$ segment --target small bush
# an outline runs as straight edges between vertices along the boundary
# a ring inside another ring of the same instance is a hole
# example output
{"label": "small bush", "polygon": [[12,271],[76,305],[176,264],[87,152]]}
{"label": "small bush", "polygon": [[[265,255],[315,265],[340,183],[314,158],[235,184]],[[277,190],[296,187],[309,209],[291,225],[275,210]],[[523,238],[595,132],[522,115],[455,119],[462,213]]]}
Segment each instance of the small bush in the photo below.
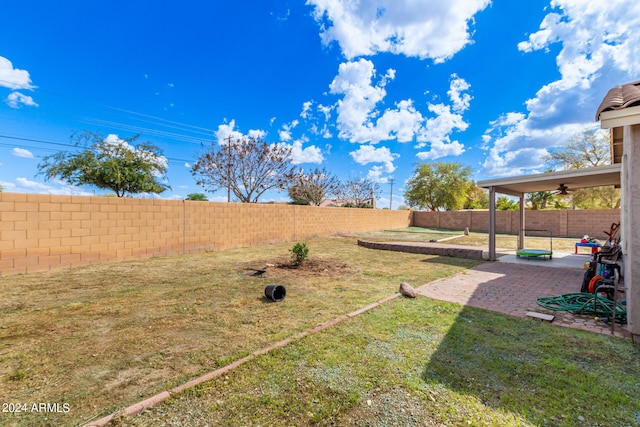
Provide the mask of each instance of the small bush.
{"label": "small bush", "polygon": [[291,255],[291,261],[293,265],[297,267],[304,263],[308,257],[309,250],[305,243],[299,243],[299,242],[294,245],[292,249],[290,249]]}

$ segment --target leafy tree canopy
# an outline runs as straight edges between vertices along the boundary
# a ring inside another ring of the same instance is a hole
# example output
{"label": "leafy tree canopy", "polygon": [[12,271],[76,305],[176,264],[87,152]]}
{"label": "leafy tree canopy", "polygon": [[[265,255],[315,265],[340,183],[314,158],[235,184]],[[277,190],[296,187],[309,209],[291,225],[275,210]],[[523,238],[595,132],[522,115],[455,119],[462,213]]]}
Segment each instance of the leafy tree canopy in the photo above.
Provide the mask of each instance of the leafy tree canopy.
{"label": "leafy tree canopy", "polygon": [[208,199],[206,195],[202,193],[189,193],[185,199],[185,200],[194,201],[208,201]]}
{"label": "leafy tree canopy", "polygon": [[259,138],[244,138],[234,139],[229,137],[216,149],[213,143],[208,151],[203,153],[192,167],[192,174],[197,178],[197,183],[212,192],[225,188],[243,203],[256,203],[261,195],[271,189],[284,190],[296,177],[295,169],[291,164],[291,147],[280,144],[270,144]]}
{"label": "leafy tree canopy", "polygon": [[470,167],[455,163],[448,163],[437,162],[433,163],[419,163],[413,175],[408,181],[404,195],[406,203],[413,208],[436,210],[457,210],[462,208],[468,196],[475,186],[471,178],[472,171]]}
{"label": "leafy tree canopy", "polygon": [[463,207],[465,209],[489,209],[489,197],[487,193],[482,188],[475,186],[469,193]]}
{"label": "leafy tree canopy", "polygon": [[554,196],[553,192],[549,191],[542,191],[538,192],[529,193],[527,200],[530,204],[532,210],[539,210],[544,209],[552,205],[554,200]]}
{"label": "leafy tree canopy", "polygon": [[[606,165],[611,163],[611,152],[609,138],[607,132],[586,129],[572,137],[568,144],[563,147],[550,151],[545,160],[549,166],[556,170],[576,169]],[[620,206],[620,190],[610,186],[598,187],[576,189],[567,196],[561,196],[555,195],[556,199],[563,198],[561,205],[568,205],[573,208],[588,209],[598,209],[615,208]]]}
{"label": "leafy tree canopy", "polygon": [[496,201],[496,209],[499,210],[518,210],[519,208],[519,203],[514,200],[510,198],[505,196],[500,196]]}
{"label": "leafy tree canopy", "polygon": [[341,183],[339,179],[324,168],[317,168],[307,173],[303,173],[299,174],[288,189],[288,193],[294,204],[312,205],[319,206],[326,200],[334,196],[338,195],[341,188]]}
{"label": "leafy tree canopy", "polygon": [[88,185],[100,188],[113,190],[118,197],[122,197],[128,194],[151,193],[160,193],[171,187],[164,183],[167,166],[167,160],[158,147],[148,142],[135,144],[138,136],[122,139],[113,134],[105,136],[101,134],[89,132],[84,132],[72,135],[71,139],[79,151],[69,152],[60,152],[43,158],[42,162],[38,166],[39,174],[44,175],[45,179],[58,178],[70,184],[79,186]]}

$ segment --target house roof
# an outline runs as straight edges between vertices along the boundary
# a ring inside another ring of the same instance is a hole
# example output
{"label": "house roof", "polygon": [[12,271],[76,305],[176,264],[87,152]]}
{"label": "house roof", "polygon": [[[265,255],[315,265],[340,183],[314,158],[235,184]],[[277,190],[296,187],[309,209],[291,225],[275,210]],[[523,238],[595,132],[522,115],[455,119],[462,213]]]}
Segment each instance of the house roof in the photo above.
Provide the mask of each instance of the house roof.
{"label": "house roof", "polygon": [[638,81],[632,82],[620,85],[613,88],[608,91],[598,108],[596,114],[596,121],[600,121],[600,114],[606,111],[617,110],[640,105],[640,80]]}
{"label": "house roof", "polygon": [[494,187],[495,191],[499,193],[515,196],[520,196],[525,193],[556,190],[562,184],[572,189],[611,185],[616,186],[620,186],[620,178],[621,164],[613,164],[609,165],[589,168],[568,170],[538,174],[512,177],[490,180],[478,181],[477,185],[482,188],[489,188]]}

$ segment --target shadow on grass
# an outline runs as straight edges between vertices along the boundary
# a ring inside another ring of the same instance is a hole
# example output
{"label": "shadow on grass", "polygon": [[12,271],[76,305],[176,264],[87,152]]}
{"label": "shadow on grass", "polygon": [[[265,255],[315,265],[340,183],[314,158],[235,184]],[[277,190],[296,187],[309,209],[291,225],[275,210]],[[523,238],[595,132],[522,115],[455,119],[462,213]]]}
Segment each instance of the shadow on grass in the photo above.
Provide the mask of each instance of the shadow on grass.
{"label": "shadow on grass", "polygon": [[[487,263],[478,266],[466,273],[474,275],[474,286],[467,286],[466,304],[423,370],[422,379],[431,387],[445,387],[452,390],[466,409],[489,407],[500,412],[512,414],[516,419],[535,425],[572,426],[640,426],[640,382],[640,348],[627,340],[612,336],[564,328],[522,317],[527,310],[535,310],[537,295],[548,296],[575,291],[580,270],[547,268],[511,265],[506,268],[498,263]],[[434,299],[440,291],[444,297],[460,291],[455,278],[438,284],[442,289],[434,289]],[[516,316],[505,316],[495,311],[510,312]],[[473,414],[467,413],[460,416],[473,420]]]}
{"label": "shadow on grass", "polygon": [[421,262],[440,265],[458,266],[462,266],[466,268],[470,268],[476,266],[484,262],[480,260],[456,258],[449,256],[436,256],[438,255],[421,260]]}

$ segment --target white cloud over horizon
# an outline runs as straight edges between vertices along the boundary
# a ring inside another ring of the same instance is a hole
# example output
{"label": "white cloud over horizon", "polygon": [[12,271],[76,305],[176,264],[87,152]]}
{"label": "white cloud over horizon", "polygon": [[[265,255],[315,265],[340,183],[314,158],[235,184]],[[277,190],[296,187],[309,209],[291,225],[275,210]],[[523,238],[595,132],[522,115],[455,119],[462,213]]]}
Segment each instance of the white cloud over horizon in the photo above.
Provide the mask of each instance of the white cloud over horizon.
{"label": "white cloud over horizon", "polygon": [[490,4],[490,0],[450,0],[446,2],[417,2],[409,0],[307,0],[307,4],[314,6],[313,16],[320,25],[320,36],[323,44],[328,45],[336,41],[347,60],[362,56],[369,56],[385,52],[423,59],[432,58],[436,64],[450,58],[471,42],[471,25],[475,14],[483,10]]}
{"label": "white cloud over horizon", "polygon": [[640,3],[626,0],[613,0],[606,2],[585,2],[577,0],[552,0],[550,12],[542,20],[539,28],[516,46],[525,54],[537,51],[550,52],[550,47],[558,43],[561,47],[555,59],[561,77],[541,87],[533,98],[526,101],[526,113],[509,112],[492,122],[483,137],[489,155],[482,164],[484,173],[493,176],[517,175],[534,171],[542,167],[543,158],[548,148],[562,145],[577,133],[591,126],[596,126],[594,114],[607,91],[616,85],[636,80],[640,70],[640,33],[634,30],[640,27]]}

